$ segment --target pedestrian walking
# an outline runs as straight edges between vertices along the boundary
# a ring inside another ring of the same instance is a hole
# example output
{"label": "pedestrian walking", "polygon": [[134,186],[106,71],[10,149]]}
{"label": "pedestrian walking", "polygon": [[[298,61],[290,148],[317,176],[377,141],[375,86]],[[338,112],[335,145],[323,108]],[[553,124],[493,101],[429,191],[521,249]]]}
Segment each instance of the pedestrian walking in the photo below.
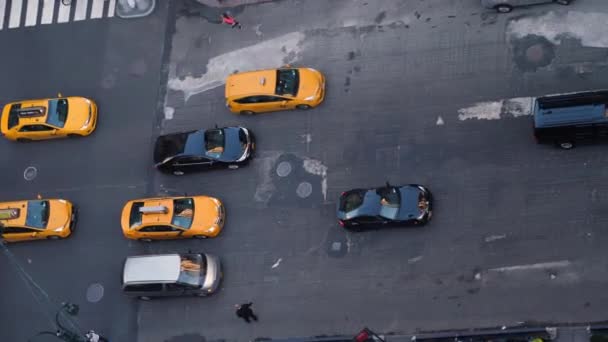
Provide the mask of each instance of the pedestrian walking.
{"label": "pedestrian walking", "polygon": [[251,307],[253,303],[249,302],[250,303],[240,304],[242,305],[235,304],[236,312],[237,317],[243,318],[247,323],[251,323],[250,319],[251,317],[254,321],[258,321],[258,318],[254,313]]}
{"label": "pedestrian walking", "polygon": [[233,28],[237,27],[240,29],[242,28],[241,24],[232,16],[225,12],[221,14],[222,22],[222,23],[230,25]]}

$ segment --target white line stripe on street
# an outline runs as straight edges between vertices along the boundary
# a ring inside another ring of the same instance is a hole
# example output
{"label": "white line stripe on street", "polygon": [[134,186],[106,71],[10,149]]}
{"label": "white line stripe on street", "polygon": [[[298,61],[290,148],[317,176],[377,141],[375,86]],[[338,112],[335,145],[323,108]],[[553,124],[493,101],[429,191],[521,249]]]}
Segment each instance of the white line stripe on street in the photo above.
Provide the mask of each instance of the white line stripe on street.
{"label": "white line stripe on street", "polygon": [[110,0],[109,3],[107,15],[107,17],[113,17],[115,12],[115,10],[116,0]]}
{"label": "white line stripe on street", "polygon": [[59,5],[59,10],[58,14],[57,23],[64,23],[69,21],[71,6],[71,2],[70,5],[64,5],[64,4],[60,2]]}
{"label": "white line stripe on street", "polygon": [[11,7],[9,21],[9,28],[15,28],[20,26],[22,7],[22,0],[12,0],[11,3]]}
{"label": "white line stripe on street", "polygon": [[79,0],[76,2],[76,6],[73,20],[76,21],[81,21],[85,19],[86,19],[87,14],[88,0]]}
{"label": "white line stripe on street", "polygon": [[515,271],[524,270],[543,269],[552,268],[561,268],[569,266],[571,263],[567,260],[558,261],[542,263],[523,265],[519,265],[503,267],[490,269],[490,271],[501,272]]}
{"label": "white line stripe on street", "polygon": [[44,0],[41,20],[41,24],[48,24],[52,23],[54,11],[55,4],[55,0]]}
{"label": "white line stripe on street", "polygon": [[25,26],[35,26],[37,22],[39,4],[39,0],[28,0],[27,6],[26,17]]}
{"label": "white line stripe on street", "polygon": [[4,17],[6,4],[6,0],[0,0],[0,30],[3,28],[4,24]]}
{"label": "white line stripe on street", "polygon": [[103,15],[104,4],[106,0],[93,0],[91,13],[90,18],[92,19],[101,18]]}

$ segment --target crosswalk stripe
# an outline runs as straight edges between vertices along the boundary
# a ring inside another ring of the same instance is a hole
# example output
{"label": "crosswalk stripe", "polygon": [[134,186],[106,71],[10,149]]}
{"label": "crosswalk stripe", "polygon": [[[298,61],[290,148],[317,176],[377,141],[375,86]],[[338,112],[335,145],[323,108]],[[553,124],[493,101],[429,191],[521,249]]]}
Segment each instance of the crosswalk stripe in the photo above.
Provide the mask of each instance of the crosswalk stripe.
{"label": "crosswalk stripe", "polygon": [[0,31],[4,26],[4,18],[5,14],[6,0],[0,0]]}
{"label": "crosswalk stripe", "polygon": [[35,26],[37,22],[38,13],[39,5],[39,0],[28,0],[27,7],[25,26]]}
{"label": "crosswalk stripe", "polygon": [[92,19],[101,18],[103,14],[104,4],[105,0],[93,0],[91,13],[90,18]]}
{"label": "crosswalk stripe", "polygon": [[76,21],[81,21],[85,19],[86,19],[87,14],[88,0],[77,0],[76,5],[75,12],[73,20]]}
{"label": "crosswalk stripe", "polygon": [[8,27],[11,28],[15,28],[20,26],[22,8],[23,2],[22,4],[22,0],[12,0],[11,3],[11,7]]}
{"label": "crosswalk stripe", "polygon": [[59,10],[58,14],[57,23],[63,23],[68,22],[70,18],[71,4],[71,3],[68,5],[64,5],[64,4],[60,2],[59,5]]}
{"label": "crosswalk stripe", "polygon": [[41,24],[48,24],[52,23],[54,11],[55,4],[55,0],[44,0],[41,20]]}
{"label": "crosswalk stripe", "polygon": [[115,12],[115,10],[116,0],[110,0],[109,3],[107,16],[109,17],[113,17]]}

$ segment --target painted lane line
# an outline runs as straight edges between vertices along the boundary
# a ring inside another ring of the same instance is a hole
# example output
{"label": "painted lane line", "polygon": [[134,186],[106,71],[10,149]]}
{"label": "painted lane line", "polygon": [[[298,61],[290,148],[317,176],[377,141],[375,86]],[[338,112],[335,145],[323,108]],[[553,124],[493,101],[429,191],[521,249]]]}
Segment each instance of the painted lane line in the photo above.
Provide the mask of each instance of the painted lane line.
{"label": "painted lane line", "polygon": [[26,17],[25,25],[26,27],[35,26],[37,22],[39,4],[39,0],[28,0],[27,4]]}
{"label": "painted lane line", "polygon": [[70,5],[63,5],[61,2],[59,5],[59,10],[58,14],[57,23],[64,23],[69,21],[70,20],[71,2]]}
{"label": "painted lane line", "polygon": [[93,0],[90,18],[93,19],[101,18],[103,16],[104,4],[106,0]]}
{"label": "painted lane line", "polygon": [[110,0],[109,3],[107,15],[107,17],[113,17],[115,12],[115,10],[116,0]]}
{"label": "painted lane line", "polygon": [[6,0],[0,0],[0,30],[2,30],[4,26],[4,20],[6,4]]}
{"label": "painted lane line", "polygon": [[272,269],[273,267],[273,269],[278,267],[280,264],[282,260],[282,258],[279,258],[271,267]]}
{"label": "painted lane line", "polygon": [[8,27],[11,28],[16,28],[20,26],[22,8],[23,2],[22,4],[22,0],[12,0]]}
{"label": "painted lane line", "polygon": [[532,115],[532,109],[534,98],[530,97],[521,97],[496,101],[482,102],[477,103],[472,106],[464,108],[458,110],[458,116],[459,120],[463,121],[471,119],[486,120],[496,120],[508,117],[515,117]]}
{"label": "painted lane line", "polygon": [[55,0],[44,0],[41,20],[41,24],[51,24],[53,20],[54,9],[55,5]]}
{"label": "painted lane line", "polygon": [[506,234],[501,234],[503,235],[495,235],[489,236],[485,238],[485,242],[490,242],[503,239],[506,238]]}
{"label": "painted lane line", "polygon": [[87,13],[88,4],[88,0],[79,0],[76,2],[76,6],[73,21],[81,21],[85,19],[86,19]]}
{"label": "painted lane line", "polygon": [[490,269],[489,271],[500,272],[521,271],[528,270],[534,270],[552,268],[561,268],[569,266],[571,263],[567,260],[560,261],[551,262],[521,265],[509,266],[503,267]]}

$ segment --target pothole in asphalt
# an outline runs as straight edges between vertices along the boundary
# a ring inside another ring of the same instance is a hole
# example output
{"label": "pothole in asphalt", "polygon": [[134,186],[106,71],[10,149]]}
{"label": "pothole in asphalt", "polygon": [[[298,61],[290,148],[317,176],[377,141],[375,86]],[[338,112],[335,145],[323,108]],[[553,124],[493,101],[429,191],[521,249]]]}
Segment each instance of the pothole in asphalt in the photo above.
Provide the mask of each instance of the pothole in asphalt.
{"label": "pothole in asphalt", "polygon": [[277,175],[281,177],[285,177],[289,175],[290,174],[292,170],[292,164],[286,161],[283,161],[279,163],[276,170]]}
{"label": "pothole in asphalt", "polygon": [[102,298],[104,294],[104,288],[101,284],[97,283],[92,283],[87,289],[86,293],[86,297],[89,302],[94,303],[99,302]]}
{"label": "pothole in asphalt", "polygon": [[308,182],[301,182],[297,187],[296,191],[297,195],[301,198],[305,198],[310,196],[312,192],[312,184]]}
{"label": "pothole in asphalt", "polygon": [[25,180],[30,181],[34,179],[37,175],[37,168],[33,166],[28,166],[24,171],[23,176]]}

